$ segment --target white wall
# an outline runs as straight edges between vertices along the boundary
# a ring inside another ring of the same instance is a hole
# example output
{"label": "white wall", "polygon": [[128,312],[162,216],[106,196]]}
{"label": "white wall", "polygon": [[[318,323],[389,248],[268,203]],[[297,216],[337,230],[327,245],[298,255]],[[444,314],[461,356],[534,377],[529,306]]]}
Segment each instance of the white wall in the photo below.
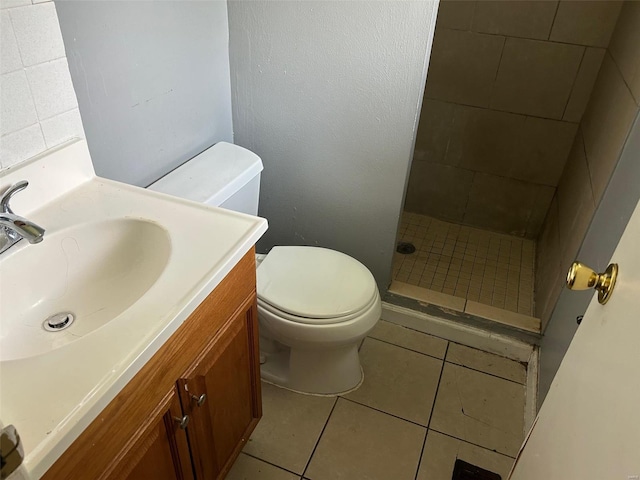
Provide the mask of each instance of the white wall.
{"label": "white wall", "polygon": [[63,36],[69,59],[70,69],[86,131],[88,146],[98,175],[136,185],[146,186],[218,141],[233,141],[229,60],[227,3],[220,0],[194,1],[76,1],[65,0],[57,3]]}
{"label": "white wall", "polygon": [[229,6],[230,48],[235,143],[257,152],[266,164],[262,179],[260,214],[269,220],[270,228],[259,244],[261,251],[278,244],[319,245],[337,249],[358,258],[372,270],[381,288],[388,287],[396,232],[412,151],[425,77],[425,60],[433,34],[437,2],[317,1],[230,1]]}
{"label": "white wall", "polygon": [[5,169],[59,144],[72,137],[83,137],[84,133],[69,71],[55,6],[52,1],[32,4],[30,0],[1,0],[0,5],[1,9],[0,46],[1,95],[0,104],[0,168]]}

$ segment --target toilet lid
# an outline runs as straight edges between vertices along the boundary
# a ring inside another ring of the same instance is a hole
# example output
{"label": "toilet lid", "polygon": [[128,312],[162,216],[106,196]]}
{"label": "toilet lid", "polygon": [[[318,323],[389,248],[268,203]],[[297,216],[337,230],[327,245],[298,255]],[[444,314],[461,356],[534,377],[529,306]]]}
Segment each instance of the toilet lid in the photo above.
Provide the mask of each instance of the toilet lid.
{"label": "toilet lid", "polygon": [[329,319],[348,316],[360,311],[371,303],[377,292],[375,280],[369,270],[358,261],[344,254],[333,250],[317,247],[286,246],[273,248],[262,262],[257,271],[257,290],[259,299],[282,311],[300,317],[319,319]]}

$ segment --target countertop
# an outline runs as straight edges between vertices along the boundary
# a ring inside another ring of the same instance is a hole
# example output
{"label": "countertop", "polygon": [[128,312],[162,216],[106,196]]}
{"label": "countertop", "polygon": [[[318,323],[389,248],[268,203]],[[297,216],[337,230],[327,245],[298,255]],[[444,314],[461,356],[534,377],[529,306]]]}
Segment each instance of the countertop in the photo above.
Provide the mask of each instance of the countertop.
{"label": "countertop", "polygon": [[[195,203],[97,177],[93,172],[85,141],[79,140],[0,174],[0,190],[22,179],[29,179],[30,185],[12,205],[15,212],[44,227],[47,231],[43,240],[80,224],[126,218],[149,220],[165,229],[170,238],[171,254],[162,275],[137,302],[101,327],[62,347],[28,358],[0,362],[0,419],[5,424],[13,424],[20,434],[26,454],[22,470],[23,478],[39,479],[56,460],[166,341],[231,270],[267,229],[267,222],[263,219]],[[23,249],[37,249],[40,244],[32,245],[22,241],[0,256],[0,284],[8,280],[12,272],[2,271],[3,259]],[[0,302],[12,301],[0,296]]]}

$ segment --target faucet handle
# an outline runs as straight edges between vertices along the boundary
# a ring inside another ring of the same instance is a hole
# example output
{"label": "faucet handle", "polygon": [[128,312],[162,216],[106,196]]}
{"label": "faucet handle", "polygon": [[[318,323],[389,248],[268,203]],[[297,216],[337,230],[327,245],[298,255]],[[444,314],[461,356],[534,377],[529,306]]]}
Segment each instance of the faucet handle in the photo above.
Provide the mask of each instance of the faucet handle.
{"label": "faucet handle", "polygon": [[29,184],[27,180],[22,180],[9,187],[4,193],[0,201],[0,210],[2,213],[6,213],[15,214],[10,207],[9,202],[13,195],[25,189]]}

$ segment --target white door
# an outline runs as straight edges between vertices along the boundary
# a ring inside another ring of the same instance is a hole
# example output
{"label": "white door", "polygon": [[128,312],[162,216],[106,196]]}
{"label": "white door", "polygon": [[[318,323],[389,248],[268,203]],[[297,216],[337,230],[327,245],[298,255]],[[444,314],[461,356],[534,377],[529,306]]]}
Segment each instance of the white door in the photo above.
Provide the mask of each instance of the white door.
{"label": "white door", "polygon": [[640,479],[640,202],[636,207],[611,261],[619,264],[619,273],[613,294],[606,305],[599,305],[595,294],[557,373],[529,437],[516,463],[510,479],[515,480],[636,480]]}

